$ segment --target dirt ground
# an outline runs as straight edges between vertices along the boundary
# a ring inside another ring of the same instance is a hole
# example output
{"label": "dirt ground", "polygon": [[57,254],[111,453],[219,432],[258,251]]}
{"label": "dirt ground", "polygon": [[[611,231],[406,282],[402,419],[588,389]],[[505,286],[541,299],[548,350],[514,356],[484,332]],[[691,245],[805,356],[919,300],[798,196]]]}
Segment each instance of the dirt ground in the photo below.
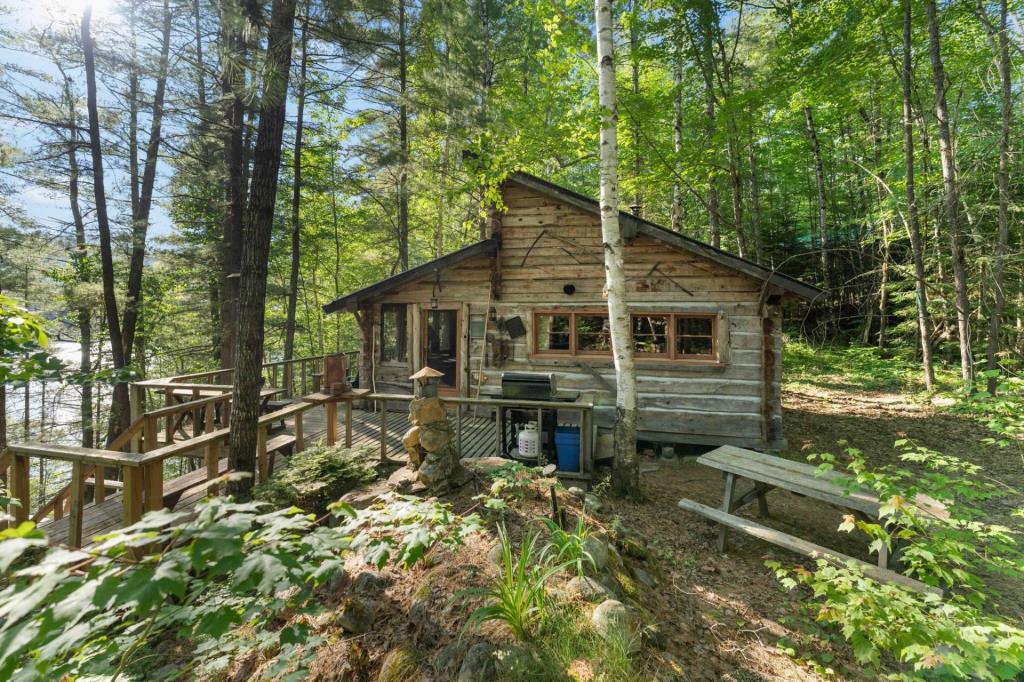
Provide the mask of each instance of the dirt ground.
{"label": "dirt ground", "polygon": [[[657,577],[656,586],[635,591],[631,596],[668,638],[661,648],[644,647],[639,664],[640,680],[766,680],[875,679],[856,663],[840,636],[815,622],[806,591],[784,592],[764,562],[769,557],[791,565],[801,558],[764,543],[732,532],[726,554],[720,556],[715,547],[717,529],[699,516],[677,509],[676,502],[683,496],[718,507],[724,486],[720,472],[699,465],[692,456],[670,460],[645,457],[641,467],[644,502],[604,499],[602,510],[591,519],[595,529],[610,528],[616,521],[644,536],[649,552],[643,567]],[[456,678],[457,667],[445,669],[437,664],[439,653],[483,640],[507,641],[508,636],[493,626],[459,638],[469,610],[455,597],[460,590],[484,585],[495,569],[486,559],[494,538],[476,537],[454,556],[442,549],[425,564],[407,572],[391,571],[392,582],[377,603],[378,617],[372,632],[358,638],[336,638],[322,649],[311,680],[357,679],[343,675],[355,665],[375,671],[389,650],[401,644],[422,653],[415,680],[447,680]],[[839,452],[841,439],[862,450],[874,465],[897,462],[896,438],[910,437],[929,447],[982,464],[993,477],[1020,490],[1024,480],[1019,454],[980,444],[989,433],[979,424],[929,405],[916,404],[896,393],[870,393],[801,386],[800,391],[783,394],[789,457],[802,458],[812,452]],[[769,526],[869,561],[866,541],[838,531],[842,512],[822,503],[777,490],[768,493]],[[506,519],[513,533],[546,510],[546,499],[538,496]],[[460,513],[473,508],[480,484],[467,486],[450,500]],[[753,516],[757,505],[750,505],[740,513]],[[327,599],[343,599],[344,589]]]}

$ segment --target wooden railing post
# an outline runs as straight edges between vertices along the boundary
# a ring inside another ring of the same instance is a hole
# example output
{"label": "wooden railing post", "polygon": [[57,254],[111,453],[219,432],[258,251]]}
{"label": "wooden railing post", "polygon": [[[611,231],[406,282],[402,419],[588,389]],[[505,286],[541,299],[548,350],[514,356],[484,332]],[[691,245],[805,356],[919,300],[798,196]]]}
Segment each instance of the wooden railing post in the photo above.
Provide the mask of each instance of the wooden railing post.
{"label": "wooden railing post", "polygon": [[10,487],[12,498],[18,501],[21,505],[13,506],[12,514],[18,523],[28,520],[30,513],[29,462],[29,457],[15,454],[12,459]]}
{"label": "wooden railing post", "polygon": [[[192,429],[193,437],[199,436],[202,432],[200,426],[200,421],[203,408],[197,407],[192,410],[193,427]],[[192,397],[193,401],[197,400],[201,397],[199,389],[193,389]]]}
{"label": "wooden railing post", "polygon": [[352,416],[353,410],[352,399],[345,400],[345,448],[351,448],[353,439],[352,424]]}
{"label": "wooden railing post", "polygon": [[205,432],[209,433],[215,430],[216,404],[215,402],[211,402],[206,405],[205,409],[204,422]]}
{"label": "wooden railing post", "polygon": [[142,473],[141,468],[134,466],[122,466],[124,484],[122,498],[122,508],[124,525],[128,526],[140,521],[142,514]]}
{"label": "wooden railing post", "polygon": [[[165,431],[166,429],[166,440],[168,444],[172,443],[174,441],[173,432],[173,425],[174,419],[169,417],[166,421]],[[174,403],[173,393],[174,389],[170,388],[165,388],[165,406],[172,406]],[[153,445],[154,446],[147,446],[147,449],[153,449],[157,446]]]}
{"label": "wooden railing post", "polygon": [[269,466],[267,448],[267,430],[265,426],[259,426],[257,434],[257,458],[258,484],[267,480],[269,476]]}
{"label": "wooden railing post", "polygon": [[337,402],[334,400],[329,400],[325,402],[326,420],[326,436],[327,444],[333,446],[337,441]]}
{"label": "wooden railing post", "polygon": [[[145,413],[146,405],[145,406],[147,392],[145,387],[135,383],[129,384],[130,398],[130,423],[134,423]],[[139,435],[132,436],[129,450],[133,452],[141,452]]]}
{"label": "wooden railing post", "polygon": [[145,491],[144,507],[145,511],[156,511],[163,508],[163,460],[156,460],[146,464],[143,471]]}
{"label": "wooden railing post", "polygon": [[386,399],[379,402],[381,407],[380,412],[380,462],[387,462],[387,445],[386,441],[387,433],[386,406]]}
{"label": "wooden railing post", "polygon": [[101,464],[97,464],[94,468],[94,479],[95,483],[94,488],[94,503],[97,504],[104,502],[106,494],[105,475],[105,466]]}
{"label": "wooden railing post", "polygon": [[[82,547],[83,533],[84,493],[84,464],[80,461],[73,461],[72,466],[72,475],[70,493],[68,537],[68,545],[76,549]],[[62,505],[56,505],[55,510]]]}
{"label": "wooden railing post", "polygon": [[[215,479],[219,476],[219,443],[215,441],[208,444],[204,449],[204,456],[207,473],[207,481],[211,481]],[[209,496],[217,496],[220,488],[215,484],[210,484],[207,489]]]}
{"label": "wooden railing post", "polygon": [[301,394],[304,395],[307,393],[307,362],[304,358],[300,363],[301,379]]}
{"label": "wooden railing post", "polygon": [[294,417],[294,433],[295,441],[293,451],[295,454],[304,450],[303,416],[302,412],[297,412]]}
{"label": "wooden railing post", "polygon": [[[144,419],[143,430],[143,443],[142,452],[148,452],[158,448],[159,446],[157,442],[158,424],[158,417],[148,416]],[[171,422],[173,421],[173,415],[167,417],[168,431],[170,431]],[[168,443],[172,443],[174,439],[169,439]]]}

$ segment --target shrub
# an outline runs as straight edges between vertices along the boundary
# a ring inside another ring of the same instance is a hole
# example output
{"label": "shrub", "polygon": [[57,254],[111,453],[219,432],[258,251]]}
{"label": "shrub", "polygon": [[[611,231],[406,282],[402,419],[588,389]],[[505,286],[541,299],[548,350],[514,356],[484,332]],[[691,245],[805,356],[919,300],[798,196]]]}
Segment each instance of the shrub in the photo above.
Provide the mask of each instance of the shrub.
{"label": "shrub", "polygon": [[[859,661],[879,665],[886,653],[918,675],[946,678],[1011,679],[1024,667],[1024,631],[1001,617],[992,601],[996,592],[987,580],[999,574],[1019,586],[1024,578],[1024,556],[1016,542],[1021,530],[984,522],[984,512],[973,504],[998,494],[995,486],[980,481],[980,467],[901,439],[902,460],[920,465],[921,470],[913,471],[893,466],[868,469],[860,451],[848,447],[850,484],[875,491],[882,502],[878,523],[846,517],[839,530],[849,532],[857,529],[872,539],[871,549],[900,546],[899,556],[905,573],[925,583],[946,588],[946,596],[916,592],[895,584],[881,584],[864,576],[854,565],[838,565],[819,558],[816,570],[789,569],[768,561],[786,588],[807,585],[819,600],[817,619],[839,625]],[[831,470],[837,461],[830,453],[811,457],[822,461],[821,470]],[[918,502],[924,494],[945,505],[945,512],[936,513],[934,504]]]}
{"label": "shrub", "polygon": [[254,497],[275,507],[293,506],[321,515],[326,512],[329,504],[359,484],[373,480],[375,476],[373,448],[366,446],[347,448],[327,445],[321,442],[291,456],[285,467],[275,472],[272,478],[256,487]]}
{"label": "shrub", "polygon": [[592,568],[596,568],[594,559],[586,549],[585,545],[590,533],[584,517],[579,515],[573,530],[568,532],[550,519],[545,517],[539,518],[538,522],[545,526],[549,533],[549,545],[544,549],[551,554],[555,563],[573,567],[578,575],[584,576],[587,564]]}
{"label": "shrub", "polygon": [[524,535],[517,555],[504,526],[498,525],[498,532],[502,551],[500,571],[492,586],[483,590],[466,590],[463,595],[483,595],[488,603],[473,611],[465,627],[477,626],[490,621],[500,621],[507,625],[519,641],[531,639],[536,623],[544,612],[546,583],[549,578],[563,568],[562,564],[549,565],[540,561],[544,553],[538,550],[538,535],[528,530]]}

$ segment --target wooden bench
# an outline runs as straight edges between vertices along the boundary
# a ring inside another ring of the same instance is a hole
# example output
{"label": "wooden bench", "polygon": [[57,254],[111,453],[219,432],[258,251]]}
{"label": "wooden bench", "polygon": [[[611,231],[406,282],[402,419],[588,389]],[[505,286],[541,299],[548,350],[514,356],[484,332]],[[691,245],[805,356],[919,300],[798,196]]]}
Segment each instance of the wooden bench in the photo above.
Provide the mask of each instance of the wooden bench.
{"label": "wooden bench", "polygon": [[[725,483],[721,507],[716,509],[685,498],[678,503],[679,507],[699,514],[719,524],[718,550],[725,552],[728,529],[733,529],[808,556],[825,556],[844,562],[853,560],[872,568],[871,576],[903,584],[923,591],[940,591],[893,571],[888,550],[884,545],[880,548],[877,567],[743,518],[733,512],[757,500],[761,517],[768,517],[767,493],[776,488],[821,501],[839,508],[852,510],[856,516],[875,522],[879,516],[880,501],[872,492],[852,486],[850,476],[834,471],[820,471],[816,466],[731,446],[722,446],[697,458],[697,462],[723,472]],[[915,499],[916,506],[938,517],[949,515],[944,506],[932,498],[921,495]],[[742,496],[736,497],[736,483],[739,478],[749,479],[753,485]]]}

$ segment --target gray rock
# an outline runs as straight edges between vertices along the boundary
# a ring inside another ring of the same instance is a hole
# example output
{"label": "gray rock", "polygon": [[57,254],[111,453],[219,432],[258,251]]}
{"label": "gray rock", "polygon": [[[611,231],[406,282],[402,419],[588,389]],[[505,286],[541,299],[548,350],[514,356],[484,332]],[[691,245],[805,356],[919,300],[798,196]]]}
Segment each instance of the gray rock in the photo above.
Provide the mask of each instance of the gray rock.
{"label": "gray rock", "polygon": [[388,488],[403,494],[410,492],[417,481],[417,472],[407,467],[401,467],[392,473],[388,479],[387,484]]}
{"label": "gray rock", "polygon": [[458,682],[493,682],[497,676],[497,668],[492,645],[485,643],[478,643],[468,650],[459,669]]}
{"label": "gray rock", "polygon": [[586,512],[594,514],[600,512],[602,508],[602,504],[599,498],[595,495],[589,493],[585,495],[583,508]]}
{"label": "gray rock", "polygon": [[567,493],[573,497],[580,499],[584,499],[586,494],[582,488],[576,486],[572,486],[567,489]]}
{"label": "gray rock", "polygon": [[335,617],[335,623],[348,633],[361,634],[367,631],[372,626],[375,614],[372,605],[368,602],[360,598],[350,598],[344,602]]}
{"label": "gray rock", "polygon": [[496,669],[499,679],[508,680],[519,680],[531,677],[530,673],[533,667],[533,658],[526,649],[513,645],[505,645],[493,652]]}
{"label": "gray rock", "polygon": [[571,598],[578,598],[585,601],[596,602],[602,601],[610,598],[614,595],[601,583],[593,578],[585,576],[582,577],[578,576],[571,579],[566,586],[566,594]]}
{"label": "gray rock", "polygon": [[405,682],[414,676],[418,667],[415,653],[407,647],[399,647],[389,651],[385,657],[377,677],[377,682]]}
{"label": "gray rock", "polygon": [[368,571],[361,571],[356,577],[353,583],[353,592],[364,595],[378,592],[384,589],[390,584],[391,580],[384,572]]}
{"label": "gray rock", "polygon": [[644,644],[659,650],[664,650],[668,647],[669,641],[668,635],[655,623],[644,628],[641,633],[641,637]]}
{"label": "gray rock", "polygon": [[336,594],[346,587],[348,580],[348,574],[343,570],[339,570],[338,572],[331,576],[327,583],[326,588],[329,594]]}
{"label": "gray rock", "polygon": [[621,637],[628,640],[631,651],[639,650],[640,638],[638,634],[640,626],[640,618],[637,610],[614,599],[608,599],[597,606],[592,615],[592,624],[596,632],[604,638]]}
{"label": "gray rock", "polygon": [[417,589],[409,606],[409,612],[412,619],[417,622],[421,622],[429,617],[431,610],[431,605],[434,594],[432,587],[427,584],[423,584]]}
{"label": "gray rock", "polygon": [[644,585],[649,588],[655,587],[657,583],[654,577],[646,571],[635,566],[632,570],[633,575],[636,581]]}
{"label": "gray rock", "polygon": [[443,679],[447,680],[454,679],[459,663],[466,653],[467,647],[467,643],[459,639],[447,645],[437,652],[433,662],[433,668],[438,679]]}
{"label": "gray rock", "polygon": [[677,457],[674,446],[662,446],[660,454],[660,458],[666,460],[673,460]]}
{"label": "gray rock", "polygon": [[607,545],[601,540],[593,535],[587,537],[582,547],[592,560],[594,570],[601,572],[607,567],[609,559],[609,553]]}
{"label": "gray rock", "polygon": [[503,558],[503,549],[500,542],[492,546],[488,551],[487,556],[489,561],[495,566],[500,568],[502,566]]}

